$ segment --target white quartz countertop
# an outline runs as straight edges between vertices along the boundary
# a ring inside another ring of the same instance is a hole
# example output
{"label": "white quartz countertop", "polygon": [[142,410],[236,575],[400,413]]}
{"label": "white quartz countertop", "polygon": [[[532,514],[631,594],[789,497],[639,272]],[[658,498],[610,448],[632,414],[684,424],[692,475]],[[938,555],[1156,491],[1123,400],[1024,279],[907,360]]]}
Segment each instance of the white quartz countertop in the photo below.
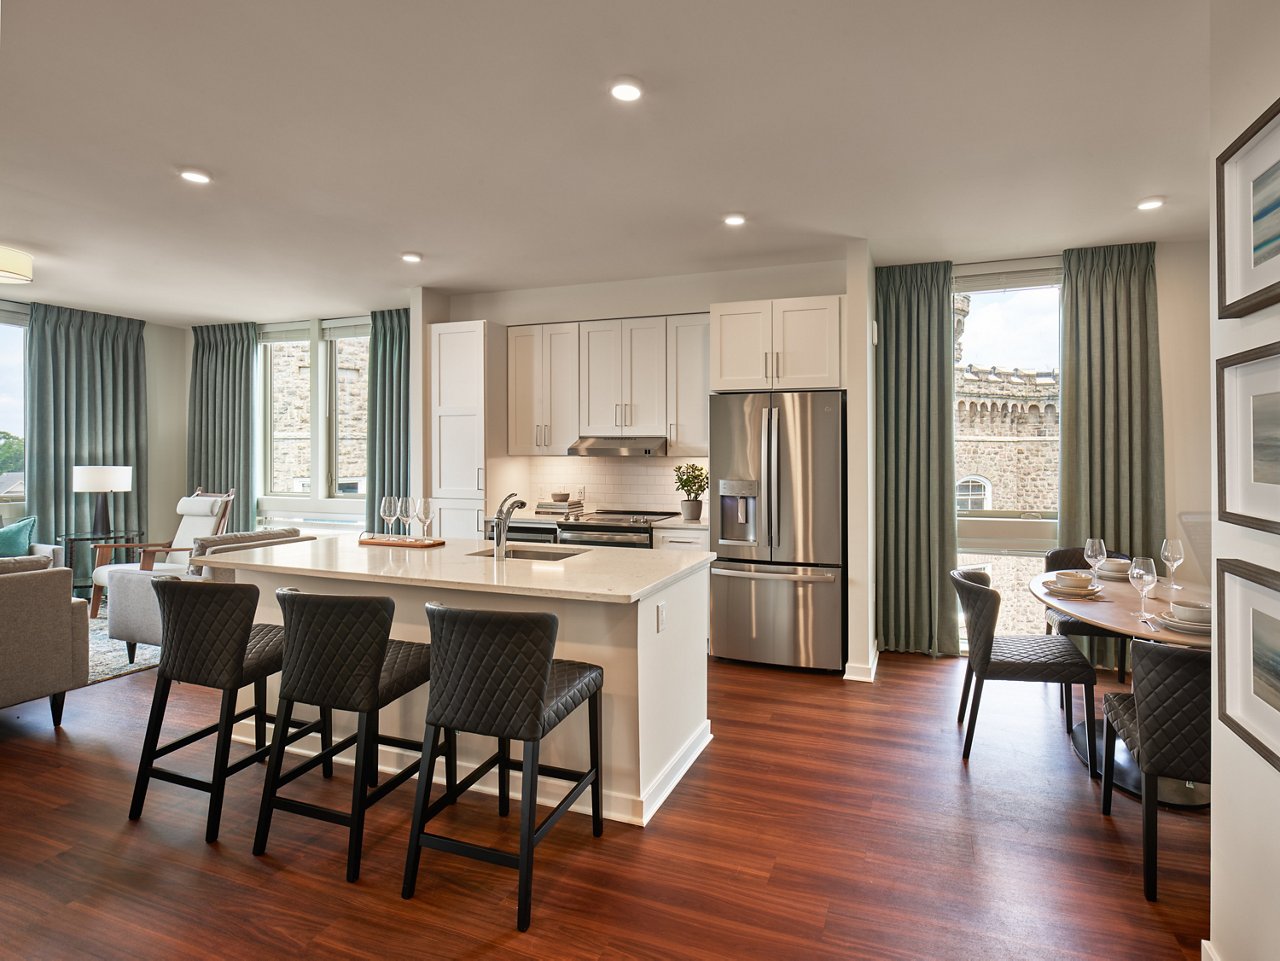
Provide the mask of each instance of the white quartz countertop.
{"label": "white quartz countertop", "polygon": [[[472,556],[474,552],[493,548],[492,542],[458,539],[432,549],[360,546],[356,536],[344,534],[295,543],[237,551],[206,557],[203,562],[212,567],[347,579],[359,582],[409,584],[448,589],[617,603],[634,603],[709,566],[715,554],[695,551],[660,551],[599,547],[582,549],[582,553],[559,560],[520,560],[509,558],[498,565],[492,557]],[[513,544],[512,549],[552,552],[568,549],[551,545]]]}
{"label": "white quartz countertop", "polygon": [[653,525],[654,528],[668,528],[709,530],[709,521],[704,507],[703,515],[699,520],[693,521],[685,521],[679,516],[656,522]]}

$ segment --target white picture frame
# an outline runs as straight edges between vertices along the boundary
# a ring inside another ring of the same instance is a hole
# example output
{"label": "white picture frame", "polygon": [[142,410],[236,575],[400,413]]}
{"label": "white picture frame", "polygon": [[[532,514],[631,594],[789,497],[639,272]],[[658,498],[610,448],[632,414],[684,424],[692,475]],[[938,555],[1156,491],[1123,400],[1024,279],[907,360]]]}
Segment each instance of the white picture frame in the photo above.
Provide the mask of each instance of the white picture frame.
{"label": "white picture frame", "polygon": [[1220,358],[1217,363],[1218,516],[1224,522],[1280,534],[1280,342]]}

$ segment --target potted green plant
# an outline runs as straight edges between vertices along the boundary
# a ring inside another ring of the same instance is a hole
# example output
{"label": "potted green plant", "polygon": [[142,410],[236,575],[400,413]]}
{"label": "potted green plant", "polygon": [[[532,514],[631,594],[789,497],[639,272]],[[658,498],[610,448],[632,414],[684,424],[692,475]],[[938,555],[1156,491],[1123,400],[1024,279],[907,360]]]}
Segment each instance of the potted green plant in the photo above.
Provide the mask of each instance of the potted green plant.
{"label": "potted green plant", "polygon": [[686,499],[681,501],[681,510],[684,521],[695,521],[700,519],[703,505],[701,499],[709,484],[709,475],[705,468],[692,462],[674,467],[676,478],[675,487],[685,494]]}

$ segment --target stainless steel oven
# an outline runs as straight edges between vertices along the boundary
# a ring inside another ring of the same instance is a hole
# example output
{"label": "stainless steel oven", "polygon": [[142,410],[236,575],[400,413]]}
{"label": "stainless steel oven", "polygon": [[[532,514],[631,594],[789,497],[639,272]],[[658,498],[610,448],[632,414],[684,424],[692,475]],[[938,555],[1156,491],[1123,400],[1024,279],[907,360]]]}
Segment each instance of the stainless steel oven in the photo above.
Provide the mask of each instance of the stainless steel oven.
{"label": "stainless steel oven", "polygon": [[[507,542],[543,543],[556,543],[557,537],[557,529],[554,522],[549,525],[544,523],[513,521],[508,525]],[[492,518],[485,520],[485,540],[494,540],[494,522]]]}
{"label": "stainless steel oven", "polygon": [[596,529],[590,530],[560,530],[558,543],[588,546],[619,547],[640,548],[647,549],[651,547],[651,530],[637,531],[608,531]]}
{"label": "stainless steel oven", "polygon": [[563,520],[558,523],[560,543],[588,546],[648,549],[652,547],[652,526],[655,521],[664,520],[676,516],[673,512],[653,511],[632,511],[615,509],[594,511],[572,520]]}

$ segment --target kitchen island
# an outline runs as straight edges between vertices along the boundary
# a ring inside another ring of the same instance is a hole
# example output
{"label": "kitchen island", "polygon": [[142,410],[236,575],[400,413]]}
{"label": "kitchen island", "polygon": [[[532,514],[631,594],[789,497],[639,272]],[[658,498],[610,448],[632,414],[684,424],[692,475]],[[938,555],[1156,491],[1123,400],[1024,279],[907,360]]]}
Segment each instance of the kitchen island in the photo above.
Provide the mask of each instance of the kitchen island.
{"label": "kitchen island", "polygon": [[[261,591],[258,621],[282,623],[274,591],[288,585],[307,592],[390,596],[396,604],[392,635],[402,640],[430,642],[424,603],[472,609],[550,612],[560,618],[555,656],[600,664],[605,672],[603,707],[605,817],[645,825],[712,738],[707,712],[707,647],[710,553],[603,548],[570,549],[548,545],[511,545],[523,557],[494,562],[491,542],[456,540],[435,549],[360,546],[354,536],[336,536],[209,557],[208,565],[235,570],[237,582],[257,584]],[[571,768],[585,766],[587,754],[586,712],[575,712],[542,743],[542,762]],[[428,690],[423,687],[383,710],[379,722],[384,733],[416,738],[422,737]],[[459,737],[459,769],[462,776],[491,752],[493,742],[464,735]],[[381,767],[390,772],[408,763],[396,749],[382,748]],[[559,798],[564,787],[549,781],[539,787],[539,797]],[[491,772],[478,788],[496,793],[496,775]],[[251,722],[237,730],[237,737],[252,742]],[[279,675],[269,681],[273,707]],[[298,748],[315,752],[319,746],[303,741]],[[518,791],[519,771],[512,773],[512,792]],[[340,735],[348,718],[334,717]],[[585,798],[574,809],[588,810]]]}

